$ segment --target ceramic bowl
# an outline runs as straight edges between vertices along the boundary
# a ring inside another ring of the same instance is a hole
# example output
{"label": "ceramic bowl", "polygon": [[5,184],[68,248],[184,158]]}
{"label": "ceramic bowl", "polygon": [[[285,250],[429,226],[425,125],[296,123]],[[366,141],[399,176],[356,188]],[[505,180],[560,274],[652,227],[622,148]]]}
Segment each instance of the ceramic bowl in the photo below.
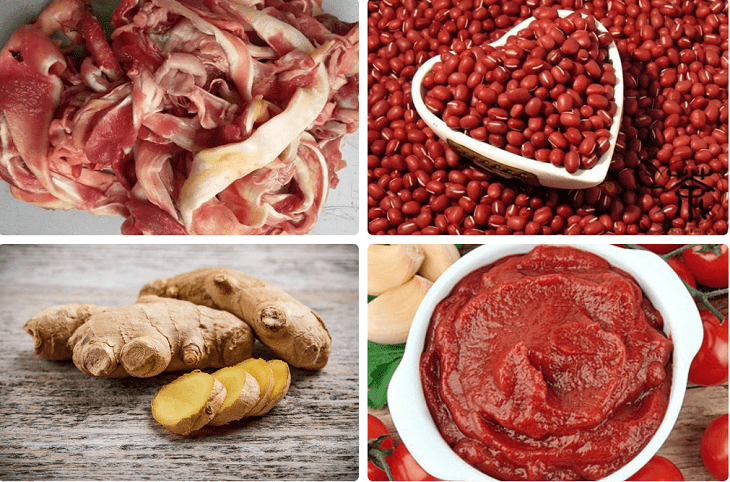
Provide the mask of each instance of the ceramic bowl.
{"label": "ceramic bowl", "polygon": [[[431,475],[444,480],[496,480],[473,467],[458,456],[443,440],[428,410],[422,390],[419,372],[419,362],[427,329],[435,306],[450,293],[455,284],[472,271],[509,255],[529,252],[535,245],[484,245],[465,255],[454,264],[436,281],[419,306],[409,333],[403,358],[390,382],[388,392],[388,405],[393,421],[400,436],[417,462]],[[625,249],[607,245],[579,245],[574,247],[602,256],[612,265],[632,275],[664,320],[664,332],[675,342],[672,360],[673,375],[668,409],[660,426],[648,443],[630,462],[609,476],[610,480],[625,480],[646,464],[662,445],[673,428],[684,399],[689,367],[702,342],[703,336],[702,323],[694,301],[679,278],[664,260],[650,251]]]}
{"label": "ceramic bowl", "polygon": [[[479,166],[502,177],[519,178],[530,184],[538,184],[548,187],[567,189],[574,189],[591,187],[599,184],[605,179],[617,140],[623,109],[624,88],[620,55],[614,41],[608,47],[609,59],[617,74],[614,89],[614,101],[617,107],[609,132],[610,147],[599,159],[596,165],[590,169],[580,169],[573,173],[569,173],[562,167],[557,167],[548,162],[542,162],[517,155],[475,139],[463,133],[451,129],[425,106],[423,99],[426,90],[421,86],[423,78],[442,57],[437,56],[424,63],[417,71],[412,82],[412,94],[414,106],[419,115],[433,132],[448,143],[462,155],[470,159]],[[506,43],[508,37],[514,35],[525,28],[535,19],[531,17],[516,26],[490,45],[500,46]],[[565,10],[558,10],[559,15],[564,18],[574,12]],[[605,27],[596,21],[599,31],[606,31]]]}

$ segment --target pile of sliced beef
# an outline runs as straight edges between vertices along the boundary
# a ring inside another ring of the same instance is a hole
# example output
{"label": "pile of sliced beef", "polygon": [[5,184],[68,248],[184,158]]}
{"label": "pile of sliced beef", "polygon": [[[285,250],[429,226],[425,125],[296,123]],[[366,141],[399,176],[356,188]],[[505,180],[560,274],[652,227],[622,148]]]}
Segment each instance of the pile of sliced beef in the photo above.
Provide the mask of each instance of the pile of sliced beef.
{"label": "pile of sliced beef", "polygon": [[0,53],[0,176],[9,183],[14,197],[50,209],[73,209],[124,216],[123,234],[303,234],[310,230],[344,163],[339,149],[343,136],[358,129],[358,28],[323,13],[318,0],[122,0],[112,17],[113,32],[109,40],[85,0],[54,0],[33,23],[16,29]]}

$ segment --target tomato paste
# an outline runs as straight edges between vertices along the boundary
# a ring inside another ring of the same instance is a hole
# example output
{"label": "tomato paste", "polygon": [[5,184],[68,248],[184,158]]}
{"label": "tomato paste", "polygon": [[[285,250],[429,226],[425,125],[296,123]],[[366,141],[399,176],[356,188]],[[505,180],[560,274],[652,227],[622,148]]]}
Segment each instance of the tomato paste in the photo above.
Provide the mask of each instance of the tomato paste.
{"label": "tomato paste", "polygon": [[593,480],[605,477],[625,464],[644,447],[660,425],[669,401],[672,343],[661,331],[662,319],[633,278],[596,255],[571,247],[539,246],[527,254],[506,257],[463,278],[433,312],[420,364],[421,378],[428,407],[445,441],[468,463],[492,477],[509,480]]}

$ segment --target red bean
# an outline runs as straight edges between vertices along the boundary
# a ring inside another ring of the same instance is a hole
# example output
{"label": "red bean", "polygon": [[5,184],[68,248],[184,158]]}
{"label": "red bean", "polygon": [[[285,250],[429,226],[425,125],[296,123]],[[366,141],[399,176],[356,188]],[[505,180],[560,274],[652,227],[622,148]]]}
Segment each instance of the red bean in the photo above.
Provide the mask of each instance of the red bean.
{"label": "red bean", "polygon": [[639,219],[641,214],[641,210],[638,206],[634,205],[629,205],[625,210],[623,215],[622,220],[627,225],[636,223]]}
{"label": "red bean", "polygon": [[563,162],[564,167],[568,173],[575,173],[579,169],[580,165],[580,158],[579,154],[575,151],[570,151],[564,155]]}
{"label": "red bean", "polygon": [[413,221],[423,230],[430,226],[433,221],[433,216],[430,211],[422,211]]}
{"label": "red bean", "polygon": [[401,208],[402,212],[407,215],[411,216],[415,215],[420,212],[420,205],[418,202],[414,201],[407,201],[409,202],[405,202]]}
{"label": "red bean", "polygon": [[382,187],[381,187],[376,183],[372,183],[368,185],[368,192],[369,196],[372,196],[375,200],[379,200],[383,198],[385,196],[385,192]]}
{"label": "red bean", "polygon": [[397,235],[410,235],[415,233],[420,227],[414,222],[410,221],[402,224],[397,227]]}
{"label": "red bean", "polygon": [[562,45],[559,50],[564,54],[569,55],[573,55],[577,53],[580,48],[579,43],[573,38],[568,38]]}
{"label": "red bean", "polygon": [[450,224],[457,225],[461,223],[463,219],[465,214],[464,209],[460,206],[450,206],[444,211],[444,215],[445,215]]}
{"label": "red bean", "polygon": [[443,212],[450,204],[449,198],[445,195],[440,195],[431,199],[430,206],[435,212]]}
{"label": "red bean", "polygon": [[466,213],[473,213],[475,208],[476,208],[476,204],[473,200],[468,197],[461,197],[458,201],[458,205],[463,208]]}
{"label": "red bean", "polygon": [[592,94],[587,96],[587,104],[595,109],[605,109],[609,106],[609,102],[604,95],[598,94]]}
{"label": "red bean", "polygon": [[[583,135],[580,130],[575,127],[568,127],[564,132],[565,137],[572,146],[580,145],[583,140]],[[593,136],[588,136],[591,137]]]}
{"label": "red bean", "polygon": [[564,112],[560,114],[560,122],[565,128],[572,127],[579,127],[581,119],[579,114],[572,112]]}
{"label": "red bean", "polygon": [[497,227],[505,225],[506,220],[504,216],[495,214],[493,214],[489,216],[487,223],[487,225],[495,230]]}
{"label": "red bean", "polygon": [[555,131],[548,136],[548,141],[554,146],[560,149],[564,149],[568,147],[569,143],[564,134],[557,131]]}
{"label": "red bean", "polygon": [[595,137],[591,136],[586,136],[580,144],[578,150],[583,156],[587,156],[593,153],[596,146],[596,141]]}
{"label": "red bean", "polygon": [[505,134],[508,130],[506,123],[501,121],[495,120],[489,120],[485,126],[487,131],[491,134]]}
{"label": "red bean", "polygon": [[[439,114],[445,110],[445,104],[439,100],[429,94],[430,95],[424,98],[424,104],[432,113]],[[374,115],[372,109],[371,109],[370,113]]]}
{"label": "red bean", "polygon": [[470,114],[463,117],[459,120],[459,124],[462,129],[469,130],[473,129],[481,125],[481,119],[478,115]]}
{"label": "red bean", "polygon": [[559,95],[556,101],[556,107],[558,112],[562,114],[569,111],[573,108],[573,98],[570,94],[564,93]]}
{"label": "red bean", "polygon": [[371,221],[368,226],[368,231],[373,234],[377,234],[387,229],[389,224],[388,219],[384,217],[380,217]]}
{"label": "red bean", "polygon": [[441,182],[436,180],[433,180],[426,183],[425,188],[429,193],[436,195],[443,193],[445,189],[445,185]]}
{"label": "red bean", "polygon": [[386,212],[386,217],[388,221],[391,226],[397,226],[403,223],[405,219],[401,210],[396,208],[391,208]]}
{"label": "red bean", "polygon": [[625,168],[618,173],[618,180],[622,187],[626,189],[631,190],[635,189],[637,184],[636,185],[635,171],[630,168]]}
{"label": "red bean", "polygon": [[461,72],[455,72],[451,74],[450,74],[448,78],[448,81],[449,85],[453,85],[466,84],[466,83],[468,76],[465,74]]}
{"label": "red bean", "polygon": [[527,223],[526,219],[520,216],[512,216],[506,219],[506,225],[513,231],[520,231],[524,229]]}
{"label": "red bean", "polygon": [[528,102],[532,97],[528,89],[524,88],[518,88],[508,92],[507,94],[510,102],[520,104],[524,104]]}
{"label": "red bean", "polygon": [[604,225],[597,219],[595,219],[586,224],[583,228],[583,234],[590,235],[598,235],[603,233],[606,229]]}
{"label": "red bean", "polygon": [[485,141],[489,138],[489,133],[486,127],[482,126],[471,130],[469,132],[470,137],[480,141]]}
{"label": "red bean", "polygon": [[461,184],[451,183],[446,183],[445,194],[449,199],[458,199],[466,194],[466,190],[465,186]]}

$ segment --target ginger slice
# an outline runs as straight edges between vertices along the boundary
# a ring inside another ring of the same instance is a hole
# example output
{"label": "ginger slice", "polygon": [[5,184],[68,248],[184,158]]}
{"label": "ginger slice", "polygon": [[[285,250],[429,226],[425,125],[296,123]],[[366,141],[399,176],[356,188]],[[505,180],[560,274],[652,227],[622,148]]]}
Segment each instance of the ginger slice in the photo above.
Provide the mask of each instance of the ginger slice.
{"label": "ginger slice", "polygon": [[291,380],[291,376],[289,367],[287,363],[281,360],[269,360],[267,363],[273,374],[273,386],[272,391],[269,397],[269,401],[259,412],[250,414],[250,416],[259,416],[267,413],[284,398],[290,386]]}
{"label": "ginger slice", "polygon": [[254,416],[260,412],[268,403],[274,387],[274,376],[271,368],[265,360],[251,358],[236,365],[241,367],[255,378],[260,388],[260,395],[258,400],[254,407],[249,411],[247,416]]}
{"label": "ginger slice", "polygon": [[199,370],[195,370],[180,377],[160,389],[151,402],[153,417],[169,431],[173,433],[185,436],[201,428],[213,419],[225,400],[226,390],[223,384],[211,375]]}
{"label": "ginger slice", "polygon": [[246,371],[240,363],[234,366],[223,368],[211,374],[226,387],[226,397],[220,409],[213,419],[209,423],[209,425],[218,426],[242,419],[249,414],[252,408],[259,402],[261,391],[258,383],[255,377]]}

